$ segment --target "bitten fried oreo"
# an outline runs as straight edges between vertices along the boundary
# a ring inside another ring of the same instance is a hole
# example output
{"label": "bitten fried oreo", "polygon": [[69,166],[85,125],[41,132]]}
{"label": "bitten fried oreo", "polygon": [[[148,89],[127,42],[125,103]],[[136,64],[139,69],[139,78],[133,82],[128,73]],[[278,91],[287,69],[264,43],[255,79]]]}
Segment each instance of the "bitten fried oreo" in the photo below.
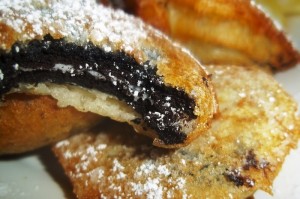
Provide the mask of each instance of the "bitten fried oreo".
{"label": "bitten fried oreo", "polygon": [[8,93],[28,93],[38,95],[49,95],[58,100],[57,104],[61,107],[72,106],[80,111],[96,113],[132,125],[136,130],[153,138],[156,146],[171,148],[186,145],[208,128],[216,108],[215,96],[207,73],[197,61],[187,52],[178,45],[173,43],[167,37],[136,19],[127,15],[121,11],[115,11],[97,4],[93,1],[13,1],[1,2],[0,23],[1,60],[0,65],[0,94],[3,100]]}
{"label": "bitten fried oreo", "polygon": [[212,72],[212,77],[220,107],[220,114],[213,120],[211,128],[187,146],[179,149],[169,150],[153,147],[149,141],[137,135],[128,138],[132,131],[130,127],[113,123],[106,122],[95,132],[81,133],[57,144],[54,148],[55,152],[72,183],[75,194],[79,198],[210,198],[214,199],[225,198],[248,198],[257,190],[263,190],[270,193],[272,184],[280,169],[286,156],[292,148],[296,146],[300,136],[300,121],[297,115],[297,104],[278,84],[271,76],[256,68],[248,68],[232,66],[211,66],[207,68]]}

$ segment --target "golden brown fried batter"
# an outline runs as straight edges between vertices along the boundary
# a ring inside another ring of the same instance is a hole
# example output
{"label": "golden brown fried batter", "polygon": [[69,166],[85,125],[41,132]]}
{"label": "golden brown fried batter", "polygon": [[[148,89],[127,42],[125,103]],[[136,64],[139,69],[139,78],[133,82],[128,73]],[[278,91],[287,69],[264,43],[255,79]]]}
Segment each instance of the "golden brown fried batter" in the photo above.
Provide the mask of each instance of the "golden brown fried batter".
{"label": "golden brown fried batter", "polygon": [[292,66],[299,62],[300,57],[299,53],[295,50],[283,31],[277,27],[273,21],[252,1],[248,0],[183,0],[124,0],[122,6],[124,9],[128,10],[159,29],[166,33],[186,46],[205,64],[224,64],[251,65],[255,64],[263,67],[268,66],[273,68],[280,69]]}
{"label": "golden brown fried batter", "polygon": [[152,146],[150,140],[137,135],[133,136],[131,128],[125,125],[107,121],[97,128],[96,133],[84,133],[74,136],[67,140],[58,143],[54,148],[55,152],[74,186],[74,191],[78,198],[110,198],[114,197],[129,198],[247,198],[259,189],[270,192],[273,181],[278,173],[287,154],[296,144],[299,138],[300,128],[299,118],[296,116],[297,106],[293,100],[278,84],[272,77],[259,69],[230,66],[208,66],[209,70],[212,74],[212,78],[220,105],[220,113],[212,123],[212,128],[186,147],[174,150],[166,150],[158,148]]}
{"label": "golden brown fried batter", "polygon": [[51,97],[47,96],[39,96],[20,94],[13,94],[6,96],[4,102],[1,102],[0,111],[0,154],[19,153],[29,151],[46,145],[51,144],[66,138],[75,133],[85,130],[94,126],[101,118],[97,114],[79,112],[72,107],[61,108],[57,106],[57,101]]}

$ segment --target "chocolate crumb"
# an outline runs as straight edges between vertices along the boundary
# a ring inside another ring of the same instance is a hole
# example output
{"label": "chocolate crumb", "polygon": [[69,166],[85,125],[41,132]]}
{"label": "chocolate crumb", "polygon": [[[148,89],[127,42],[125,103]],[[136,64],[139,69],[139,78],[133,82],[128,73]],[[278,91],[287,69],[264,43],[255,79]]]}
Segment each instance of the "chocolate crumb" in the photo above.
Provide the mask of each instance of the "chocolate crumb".
{"label": "chocolate crumb", "polygon": [[254,152],[252,151],[254,150],[250,150],[246,156],[246,162],[244,166],[243,165],[243,169],[248,170],[252,167],[254,168],[258,168],[258,164],[259,162],[256,158],[256,156]]}
{"label": "chocolate crumb", "polygon": [[225,176],[227,180],[232,181],[236,186],[240,186],[253,187],[255,185],[255,181],[252,179],[246,176],[243,176],[239,170],[237,169],[233,169],[235,170],[231,170],[225,173],[224,176]]}
{"label": "chocolate crumb", "polygon": [[257,160],[256,156],[254,152],[254,150],[249,150],[247,154],[245,159],[245,163],[243,167],[244,170],[249,170],[250,168],[261,169],[266,169],[264,168],[268,167],[269,164],[270,163],[264,160],[261,161]]}

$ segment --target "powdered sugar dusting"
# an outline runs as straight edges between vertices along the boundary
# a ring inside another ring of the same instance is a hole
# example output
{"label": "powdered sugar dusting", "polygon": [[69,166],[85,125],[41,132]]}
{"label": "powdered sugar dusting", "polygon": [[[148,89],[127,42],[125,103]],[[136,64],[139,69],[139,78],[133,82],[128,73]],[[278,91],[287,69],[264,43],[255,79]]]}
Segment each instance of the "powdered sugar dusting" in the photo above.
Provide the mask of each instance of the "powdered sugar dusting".
{"label": "powdered sugar dusting", "polygon": [[[147,159],[143,160],[143,156],[137,156],[140,160],[135,162],[131,162],[129,157],[139,153],[139,149],[123,146],[112,147],[104,143],[111,139],[108,135],[100,133],[95,140],[91,142],[91,137],[83,134],[76,136],[68,141],[63,141],[56,144],[56,150],[60,150],[64,151],[63,159],[73,162],[70,166],[75,169],[71,169],[69,175],[75,181],[81,181],[85,188],[94,187],[99,187],[95,190],[101,198],[145,198],[149,199],[172,198],[172,196],[182,196],[182,198],[190,198],[186,191],[186,182],[184,178],[177,175],[172,174],[172,164],[159,162],[159,156],[152,157],[155,159]],[[142,144],[141,150],[148,151],[153,154],[156,149]],[[132,139],[136,141],[136,136]],[[113,139],[118,140],[115,136]],[[78,146],[75,150],[74,146]],[[122,154],[124,150],[126,153]],[[73,149],[71,153],[70,149]]]}
{"label": "powdered sugar dusting", "polygon": [[161,185],[160,184],[160,179],[158,178],[153,178],[155,179],[148,178],[146,182],[144,184],[138,183],[139,184],[133,183],[132,184],[133,190],[137,196],[141,196],[145,193],[147,193],[146,196],[147,199],[150,199],[163,198],[163,189]]}
{"label": "powdered sugar dusting", "polygon": [[120,171],[124,170],[124,167],[119,163],[117,159],[114,159],[113,162],[113,169],[112,167],[113,172]]}
{"label": "powdered sugar dusting", "polygon": [[[143,24],[139,21],[121,11],[116,11],[112,12],[110,8],[106,8],[92,0],[82,0],[78,1],[66,0],[59,1],[53,0],[46,1],[40,0],[16,0],[12,1],[0,1],[1,22],[4,23],[14,29],[20,41],[25,41],[42,37],[47,34],[54,36],[64,37],[71,42],[85,43],[89,41],[93,41],[96,44],[104,45],[107,52],[118,48],[130,53],[140,39],[146,38],[146,34],[143,30]],[[10,48],[8,45],[6,48]]]}

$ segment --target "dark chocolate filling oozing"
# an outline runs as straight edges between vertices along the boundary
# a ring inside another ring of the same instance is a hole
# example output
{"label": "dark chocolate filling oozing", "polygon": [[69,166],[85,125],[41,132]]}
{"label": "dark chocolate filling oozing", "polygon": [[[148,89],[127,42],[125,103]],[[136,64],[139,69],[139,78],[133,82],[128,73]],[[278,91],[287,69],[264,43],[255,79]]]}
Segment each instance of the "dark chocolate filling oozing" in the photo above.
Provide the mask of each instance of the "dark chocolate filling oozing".
{"label": "dark chocolate filling oozing", "polygon": [[86,88],[98,90],[102,92],[116,96],[118,99],[124,101],[131,106],[141,115],[147,126],[153,129],[157,132],[159,138],[167,144],[172,144],[183,143],[186,138],[186,134],[182,132],[182,121],[189,121],[195,118],[194,112],[195,102],[186,93],[179,89],[164,85],[162,78],[156,74],[156,66],[149,66],[149,60],[141,65],[132,57],[121,51],[113,52],[107,52],[89,42],[82,46],[67,42],[63,39],[54,39],[48,35],[42,40],[33,40],[26,44],[17,43],[13,45],[10,53],[1,52],[0,73],[0,96],[2,96],[13,88],[17,88],[19,83],[27,83],[34,84],[44,82],[49,82],[59,84],[67,84],[78,85]]}

